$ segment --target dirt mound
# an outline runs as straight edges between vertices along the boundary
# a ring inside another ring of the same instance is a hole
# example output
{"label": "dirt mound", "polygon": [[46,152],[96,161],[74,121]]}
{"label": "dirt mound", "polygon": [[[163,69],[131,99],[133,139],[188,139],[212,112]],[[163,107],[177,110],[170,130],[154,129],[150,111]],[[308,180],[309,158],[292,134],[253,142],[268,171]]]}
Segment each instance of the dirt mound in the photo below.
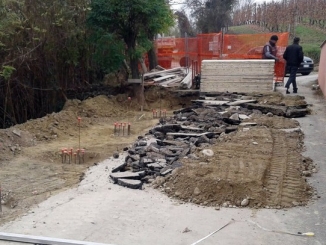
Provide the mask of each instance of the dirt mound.
{"label": "dirt mound", "polygon": [[259,104],[274,105],[294,106],[299,107],[303,107],[307,106],[307,104],[304,96],[297,95],[295,96],[285,96],[281,93],[277,92],[270,92],[266,93],[254,93],[250,94],[253,98],[257,100]]}
{"label": "dirt mound", "polygon": [[[31,135],[32,138],[36,137],[37,141],[50,141],[61,137],[72,136],[78,134],[78,123],[77,118],[82,117],[81,128],[85,129],[99,121],[102,121],[98,118],[131,118],[141,110],[139,104],[133,97],[129,101],[127,93],[115,96],[110,96],[110,97],[102,95],[82,101],[76,99],[67,101],[62,111],[58,113],[49,114],[42,118],[30,120],[23,124],[17,125],[13,127]],[[146,102],[145,111],[150,112],[154,109],[164,109],[169,110],[190,104],[192,98],[187,97],[183,98],[176,95],[165,89],[153,87],[146,90],[145,94]]]}
{"label": "dirt mound", "polygon": [[[295,120],[290,119],[278,116],[268,117],[270,116],[262,115],[258,116],[257,114],[250,119],[251,122],[255,122],[260,126],[265,126],[269,128],[280,129],[287,129],[299,127],[299,122]],[[250,120],[246,120],[244,121],[248,121]]]}
{"label": "dirt mound", "polygon": [[244,128],[243,129],[225,136],[219,139],[221,142],[209,148],[214,151],[214,156],[210,157],[204,155],[201,151],[197,152],[198,159],[183,159],[184,166],[173,173],[168,179],[164,185],[164,190],[169,196],[177,198],[187,202],[192,202],[198,204],[212,206],[241,206],[241,202],[246,199],[249,200],[249,206],[254,207],[272,207],[276,208],[303,205],[307,203],[311,195],[310,188],[302,174],[307,170],[311,171],[314,167],[313,163],[302,157],[300,153],[302,149],[302,140],[303,136],[300,131],[286,133],[280,130],[270,129],[266,127],[256,127],[249,130]]}

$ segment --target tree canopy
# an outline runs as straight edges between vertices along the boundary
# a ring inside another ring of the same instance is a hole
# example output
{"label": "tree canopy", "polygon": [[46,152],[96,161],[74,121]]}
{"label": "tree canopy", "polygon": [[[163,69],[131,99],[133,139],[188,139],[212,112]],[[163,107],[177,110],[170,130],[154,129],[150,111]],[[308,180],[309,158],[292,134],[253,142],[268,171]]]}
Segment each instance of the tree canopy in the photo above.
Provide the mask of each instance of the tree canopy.
{"label": "tree canopy", "polygon": [[173,14],[164,0],[118,0],[55,0],[51,1],[37,0],[0,0],[0,127],[6,127],[34,118],[41,117],[51,112],[60,110],[69,94],[74,94],[102,80],[105,74],[119,70],[126,56],[133,62],[133,77],[138,76],[137,59],[153,46],[151,42],[155,34],[163,31],[173,24]]}
{"label": "tree canopy", "polygon": [[231,14],[233,6],[238,0],[186,0],[188,8],[192,9],[191,10],[191,15],[194,20],[196,27],[198,33],[214,33],[221,31],[221,27],[228,27],[231,20]]}
{"label": "tree canopy", "polygon": [[89,25],[92,29],[97,31],[100,30],[107,34],[112,34],[118,40],[122,40],[126,46],[126,54],[130,63],[131,72],[132,78],[139,78],[138,65],[138,59],[151,48],[152,43],[151,42],[155,34],[159,33],[166,30],[173,25],[173,14],[165,0],[93,0],[90,5],[91,9],[87,20]]}
{"label": "tree canopy", "polygon": [[85,27],[86,14],[88,10],[88,0],[47,1],[39,0],[0,0],[0,56],[1,60],[0,83],[0,125],[4,127],[23,122],[31,118],[40,117],[49,112],[56,111],[61,108],[66,97],[65,93],[68,88],[80,87],[92,82],[91,69],[90,48],[87,42],[87,33]]}

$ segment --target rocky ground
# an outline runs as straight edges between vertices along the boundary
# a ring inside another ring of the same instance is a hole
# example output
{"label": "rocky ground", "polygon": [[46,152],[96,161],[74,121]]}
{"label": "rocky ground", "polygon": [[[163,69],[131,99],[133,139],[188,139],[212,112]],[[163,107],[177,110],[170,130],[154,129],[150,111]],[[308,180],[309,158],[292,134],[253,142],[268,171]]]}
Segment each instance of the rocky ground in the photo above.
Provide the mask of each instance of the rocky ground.
{"label": "rocky ground", "polygon": [[[164,108],[168,110],[167,118],[173,120],[172,111],[192,105],[191,101],[195,97],[178,97],[167,91],[153,88],[146,93],[146,111],[141,113],[138,109],[138,105],[124,95],[112,97],[100,96],[82,101],[74,100],[68,101],[62,111],[0,131],[1,139],[0,155],[1,163],[0,177],[3,196],[3,214],[1,222],[11,220],[25,212],[32,206],[39,203],[57,192],[75,185],[81,180],[87,168],[111,156],[115,152],[122,152],[126,146],[133,145],[139,135],[144,136],[158,122],[157,118],[153,119],[152,109]],[[228,205],[240,205],[246,199],[244,206],[267,207],[285,207],[305,204],[311,195],[311,190],[304,179],[315,170],[311,160],[301,157],[303,133],[297,130],[287,132],[281,130],[295,128],[299,125],[295,120],[285,117],[289,107],[308,108],[303,97],[285,97],[278,93],[271,93],[262,95],[249,95],[257,101],[255,109],[247,108],[243,109],[248,117],[256,109],[257,115],[252,115],[250,121],[258,125],[253,127],[239,126],[227,134],[222,131],[208,144],[198,144],[193,153],[197,157],[178,159],[183,166],[166,177],[157,178],[153,183],[154,187],[160,188],[170,196],[188,202],[211,206]],[[79,130],[77,117],[81,117],[80,132],[81,148],[85,149],[85,160],[80,164],[62,163],[61,152],[62,148],[79,148]],[[127,122],[131,122],[131,137],[115,137],[113,129],[114,122]],[[270,105],[278,107],[268,114],[262,107]],[[161,169],[154,169],[148,180],[160,175]],[[202,155],[204,149],[213,150],[214,156]],[[187,127],[199,127],[188,123]],[[233,110],[230,116],[236,114]],[[130,171],[133,166],[128,166]]]}
{"label": "rocky ground", "polygon": [[111,178],[118,184],[133,188],[141,188],[142,183],[151,183],[155,188],[159,188],[170,196],[184,201],[207,206],[224,207],[247,206],[262,208],[281,208],[302,205],[307,203],[313,191],[307,183],[305,178],[317,171],[311,160],[300,155],[303,149],[303,134],[297,121],[291,118],[305,116],[310,111],[303,97],[298,96],[285,98],[275,93],[262,95],[256,94],[249,95],[223,94],[194,101],[195,105],[174,112],[174,116],[160,120],[160,124],[150,130],[146,137],[140,137],[133,147],[124,149],[129,153],[124,164],[112,170]]}

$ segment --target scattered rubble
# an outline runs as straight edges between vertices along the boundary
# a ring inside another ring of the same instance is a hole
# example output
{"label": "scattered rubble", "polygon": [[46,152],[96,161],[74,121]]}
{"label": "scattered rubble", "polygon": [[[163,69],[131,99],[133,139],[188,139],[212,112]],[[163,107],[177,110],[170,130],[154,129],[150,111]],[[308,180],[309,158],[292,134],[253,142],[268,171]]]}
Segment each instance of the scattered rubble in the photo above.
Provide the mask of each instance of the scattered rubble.
{"label": "scattered rubble", "polygon": [[186,67],[181,67],[169,69],[165,69],[159,66],[155,67],[157,68],[151,71],[144,74],[144,84],[145,86],[152,85],[156,85],[164,87],[177,87],[190,88],[192,84],[192,74],[191,70],[184,68]]}
{"label": "scattered rubble", "polygon": [[244,100],[244,95],[224,93],[215,96],[194,100],[192,106],[175,111],[173,117],[161,118],[160,124],[152,128],[144,137],[140,137],[127,151],[127,155],[124,162],[112,170],[111,178],[118,184],[129,187],[124,182],[128,179],[138,180],[133,187],[142,188],[140,183],[150,183],[155,188],[159,188],[170,196],[181,200],[207,206],[240,207],[289,207],[296,203],[303,205],[309,200],[311,188],[302,177],[310,176],[317,169],[312,162],[302,157],[300,153],[303,147],[301,130],[284,131],[283,129],[291,129],[299,127],[298,122],[287,117],[299,117],[307,115],[309,111],[303,102],[299,100],[299,106],[289,105],[285,103],[269,105],[260,99],[260,95],[245,95],[248,99]]}

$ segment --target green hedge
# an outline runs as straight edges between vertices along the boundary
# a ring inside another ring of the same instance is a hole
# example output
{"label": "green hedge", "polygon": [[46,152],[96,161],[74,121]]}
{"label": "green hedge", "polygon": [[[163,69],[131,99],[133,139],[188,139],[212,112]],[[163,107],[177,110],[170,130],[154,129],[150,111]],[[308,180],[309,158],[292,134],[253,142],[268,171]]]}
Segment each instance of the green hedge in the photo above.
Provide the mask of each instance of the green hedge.
{"label": "green hedge", "polygon": [[309,57],[312,58],[315,64],[318,64],[320,59],[320,54],[321,50],[319,45],[313,44],[304,44],[302,45],[303,49],[304,55]]}

